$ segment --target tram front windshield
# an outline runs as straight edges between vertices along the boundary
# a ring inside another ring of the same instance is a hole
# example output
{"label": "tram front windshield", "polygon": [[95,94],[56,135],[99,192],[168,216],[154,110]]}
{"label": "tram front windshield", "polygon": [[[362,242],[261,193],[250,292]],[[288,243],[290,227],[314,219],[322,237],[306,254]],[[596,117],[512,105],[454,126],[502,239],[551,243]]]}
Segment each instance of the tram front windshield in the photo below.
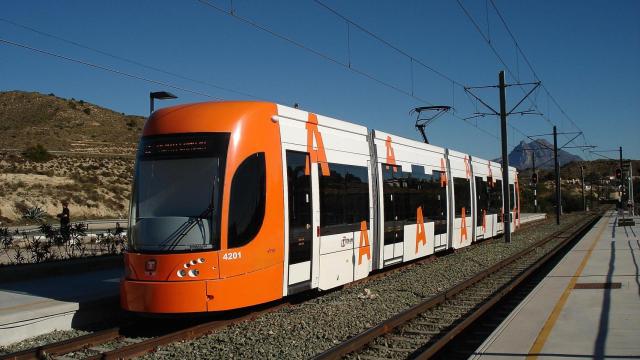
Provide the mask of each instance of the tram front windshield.
{"label": "tram front windshield", "polygon": [[179,134],[144,137],[141,142],[137,161],[131,212],[130,243],[131,250],[145,252],[177,252],[219,249],[220,210],[225,161],[229,134],[211,133],[199,133],[197,134]]}

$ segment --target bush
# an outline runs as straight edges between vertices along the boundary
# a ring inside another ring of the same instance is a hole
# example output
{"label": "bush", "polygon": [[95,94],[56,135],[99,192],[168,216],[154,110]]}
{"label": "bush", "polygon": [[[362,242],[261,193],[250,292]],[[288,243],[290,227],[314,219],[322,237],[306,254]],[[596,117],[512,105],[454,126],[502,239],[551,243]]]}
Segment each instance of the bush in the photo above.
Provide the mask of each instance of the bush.
{"label": "bush", "polygon": [[83,111],[86,115],[90,115],[91,114],[91,110],[90,108],[87,108],[83,109]]}
{"label": "bush", "polygon": [[30,208],[23,212],[22,216],[24,219],[38,222],[42,222],[46,214],[46,212],[39,207],[35,206],[37,207]]}
{"label": "bush", "polygon": [[74,109],[78,108],[77,107],[74,101],[68,101],[68,104],[69,108]]}
{"label": "bush", "polygon": [[45,147],[40,144],[35,145],[37,146],[32,146],[26,149],[22,152],[23,157],[31,161],[38,162],[46,162],[52,159],[53,157],[48,151]]}

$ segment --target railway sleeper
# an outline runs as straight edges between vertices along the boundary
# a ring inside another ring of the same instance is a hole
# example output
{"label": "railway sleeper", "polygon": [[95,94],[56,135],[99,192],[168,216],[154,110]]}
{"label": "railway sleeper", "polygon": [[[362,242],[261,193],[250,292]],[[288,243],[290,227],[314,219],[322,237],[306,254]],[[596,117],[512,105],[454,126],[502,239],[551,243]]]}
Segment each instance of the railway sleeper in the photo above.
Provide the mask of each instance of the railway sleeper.
{"label": "railway sleeper", "polygon": [[403,329],[403,333],[417,334],[422,335],[426,335],[431,336],[436,335],[442,332],[442,330],[422,330],[411,328],[407,328],[409,329]]}
{"label": "railway sleeper", "polygon": [[405,342],[411,343],[422,344],[424,343],[424,339],[420,338],[415,338],[403,336],[399,336],[397,335],[395,336],[388,336],[388,338],[394,341]]}
{"label": "railway sleeper", "polygon": [[410,353],[414,351],[414,349],[402,348],[397,348],[389,347],[378,345],[371,345],[370,344],[369,349],[373,349],[381,351],[399,352],[406,353]]}

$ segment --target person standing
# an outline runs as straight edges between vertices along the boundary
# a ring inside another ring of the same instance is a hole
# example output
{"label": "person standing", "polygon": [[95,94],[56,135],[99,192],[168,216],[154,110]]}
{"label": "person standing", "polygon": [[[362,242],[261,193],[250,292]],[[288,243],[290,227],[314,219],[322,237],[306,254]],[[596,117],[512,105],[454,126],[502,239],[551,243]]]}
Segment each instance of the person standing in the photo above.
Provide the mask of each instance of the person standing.
{"label": "person standing", "polygon": [[68,241],[70,237],[70,212],[68,206],[68,201],[64,200],[62,203],[63,208],[61,213],[56,216],[60,219],[60,233],[64,241]]}

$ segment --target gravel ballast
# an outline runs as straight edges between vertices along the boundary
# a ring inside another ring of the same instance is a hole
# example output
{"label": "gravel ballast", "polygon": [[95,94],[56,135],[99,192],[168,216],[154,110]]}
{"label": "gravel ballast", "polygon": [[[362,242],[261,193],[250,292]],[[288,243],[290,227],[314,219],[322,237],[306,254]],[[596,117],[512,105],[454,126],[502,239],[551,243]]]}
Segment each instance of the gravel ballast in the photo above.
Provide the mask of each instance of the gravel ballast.
{"label": "gravel ballast", "polygon": [[523,230],[513,235],[511,244],[505,244],[502,238],[488,240],[477,246],[470,247],[442,257],[436,257],[433,261],[406,267],[382,277],[329,293],[322,296],[263,315],[254,320],[233,325],[225,329],[192,341],[176,343],[159,348],[157,352],[147,355],[148,359],[167,358],[309,358],[381,322],[407,308],[474,275],[484,269],[561,229],[567,228],[585,218],[584,214],[568,214],[563,217],[564,224],[559,227],[549,220]]}
{"label": "gravel ballast", "polygon": [[15,352],[24,350],[52,343],[77,337],[88,334],[88,331],[74,330],[57,331],[57,330],[52,332],[33,337],[7,346],[0,346],[0,356]]}

